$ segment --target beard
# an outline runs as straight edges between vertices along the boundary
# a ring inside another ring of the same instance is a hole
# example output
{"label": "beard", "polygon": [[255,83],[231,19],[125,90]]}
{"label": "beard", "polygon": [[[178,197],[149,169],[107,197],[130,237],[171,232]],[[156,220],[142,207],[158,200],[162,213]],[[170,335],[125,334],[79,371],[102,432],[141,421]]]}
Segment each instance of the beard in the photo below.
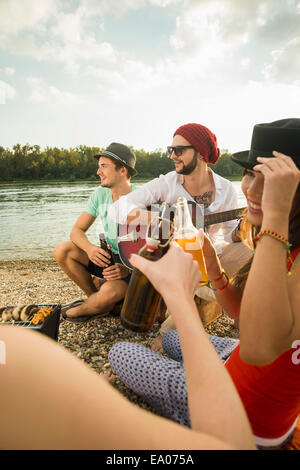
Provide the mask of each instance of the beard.
{"label": "beard", "polygon": [[194,151],[194,155],[190,163],[186,165],[183,164],[183,166],[181,170],[176,170],[176,171],[178,174],[187,175],[191,174],[195,169],[197,166],[197,153],[198,152]]}

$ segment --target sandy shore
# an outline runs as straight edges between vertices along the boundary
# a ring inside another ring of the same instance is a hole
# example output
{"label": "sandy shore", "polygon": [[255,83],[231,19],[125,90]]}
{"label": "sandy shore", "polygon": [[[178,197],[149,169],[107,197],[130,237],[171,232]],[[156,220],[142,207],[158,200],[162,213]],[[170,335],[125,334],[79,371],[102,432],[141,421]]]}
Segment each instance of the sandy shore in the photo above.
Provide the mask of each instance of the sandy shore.
{"label": "sandy shore", "polygon": [[[0,306],[37,303],[64,304],[77,299],[84,299],[85,297],[81,290],[64,274],[54,260],[50,259],[44,259],[0,260]],[[139,334],[124,329],[121,325],[118,317],[109,315],[103,318],[98,317],[86,323],[77,324],[64,321],[60,321],[58,342],[76,356],[82,360],[97,373],[110,369],[107,356],[112,345],[119,341],[130,341],[149,346],[154,337],[155,338],[160,327],[159,323],[155,323],[150,332]],[[237,337],[238,333],[234,327],[234,323],[226,315],[222,315],[219,319],[207,327],[207,331],[212,335]],[[115,387],[132,401],[145,408],[150,409],[141,399],[134,394],[118,380],[116,380]]]}

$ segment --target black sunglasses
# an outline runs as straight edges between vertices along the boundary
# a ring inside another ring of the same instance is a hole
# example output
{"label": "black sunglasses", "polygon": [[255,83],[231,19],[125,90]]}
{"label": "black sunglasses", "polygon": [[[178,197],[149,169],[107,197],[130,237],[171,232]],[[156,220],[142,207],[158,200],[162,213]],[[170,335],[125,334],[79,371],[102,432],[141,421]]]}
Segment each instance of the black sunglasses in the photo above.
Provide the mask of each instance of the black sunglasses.
{"label": "black sunglasses", "polygon": [[177,157],[181,156],[185,150],[186,149],[190,148],[194,148],[194,147],[190,145],[189,146],[185,146],[181,145],[183,146],[168,146],[167,149],[169,156],[171,156],[173,152],[174,152]]}

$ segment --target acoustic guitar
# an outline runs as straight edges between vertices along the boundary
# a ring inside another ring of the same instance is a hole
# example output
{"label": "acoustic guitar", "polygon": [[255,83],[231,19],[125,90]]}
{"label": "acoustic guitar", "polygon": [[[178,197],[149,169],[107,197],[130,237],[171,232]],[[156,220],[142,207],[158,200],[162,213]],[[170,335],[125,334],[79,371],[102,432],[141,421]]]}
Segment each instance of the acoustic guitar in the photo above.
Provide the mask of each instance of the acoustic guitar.
{"label": "acoustic guitar", "polygon": [[[122,263],[130,269],[134,267],[130,264],[129,259],[130,255],[139,253],[139,250],[146,244],[147,225],[131,225],[123,224],[125,225],[118,224],[118,243],[119,255]],[[240,219],[245,208],[244,207],[233,210],[223,211],[224,212],[210,214],[199,216],[199,206],[192,201],[188,201],[192,219],[195,226],[197,227],[196,220],[202,220],[204,223],[204,231],[208,226],[236,219]],[[159,206],[155,207],[151,206],[151,210],[158,210]],[[175,210],[174,206],[170,206],[170,211]]]}

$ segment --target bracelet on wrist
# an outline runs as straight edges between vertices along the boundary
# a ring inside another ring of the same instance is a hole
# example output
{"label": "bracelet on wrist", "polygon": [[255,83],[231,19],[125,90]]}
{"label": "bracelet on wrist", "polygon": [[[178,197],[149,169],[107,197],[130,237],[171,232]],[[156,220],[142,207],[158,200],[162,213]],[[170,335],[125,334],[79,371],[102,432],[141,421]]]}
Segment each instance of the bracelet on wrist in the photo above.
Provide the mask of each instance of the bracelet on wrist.
{"label": "bracelet on wrist", "polygon": [[265,229],[267,230],[262,230],[254,237],[254,241],[259,241],[262,236],[265,235],[269,236],[279,241],[283,244],[284,244],[285,248],[287,251],[287,257],[288,261],[291,260],[291,248],[292,246],[287,239],[276,232],[274,231],[269,230]]}
{"label": "bracelet on wrist", "polygon": [[[210,280],[209,283],[209,285],[213,291],[221,291],[228,287],[229,283],[230,283],[229,278],[225,271],[223,270],[222,269],[220,276],[214,280]],[[216,288],[214,288],[211,284],[219,281],[224,278],[225,278],[226,282],[225,283],[222,287]]]}
{"label": "bracelet on wrist", "polygon": [[221,274],[215,279],[210,282],[217,282],[222,279],[222,278],[224,274],[224,270],[221,270]]}

